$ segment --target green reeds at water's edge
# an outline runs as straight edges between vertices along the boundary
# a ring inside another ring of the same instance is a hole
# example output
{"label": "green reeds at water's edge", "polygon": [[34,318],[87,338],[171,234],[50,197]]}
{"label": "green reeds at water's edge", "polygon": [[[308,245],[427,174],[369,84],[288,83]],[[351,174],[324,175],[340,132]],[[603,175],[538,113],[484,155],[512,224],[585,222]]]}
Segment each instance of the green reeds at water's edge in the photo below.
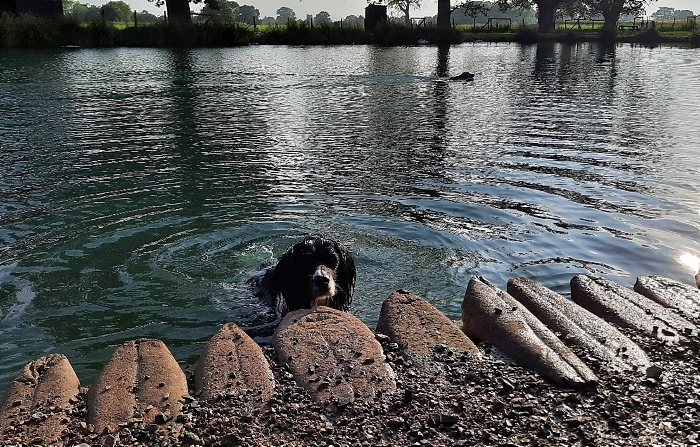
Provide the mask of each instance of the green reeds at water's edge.
{"label": "green reeds at water's edge", "polygon": [[108,22],[81,23],[71,18],[46,19],[23,15],[18,17],[12,16],[4,16],[0,18],[0,48],[45,48],[70,46],[91,47],[132,46],[155,47],[199,46],[233,46],[250,44],[255,35],[251,26],[237,24],[197,24],[186,29],[162,23],[133,27],[121,28]]}
{"label": "green reeds at water's edge", "polygon": [[440,29],[436,27],[411,27],[390,23],[381,24],[374,32],[367,32],[363,26],[344,24],[340,22],[311,25],[303,22],[291,22],[286,25],[277,25],[255,28],[251,25],[236,23],[201,23],[185,28],[172,26],[162,23],[122,28],[108,22],[80,23],[71,18],[43,19],[30,16],[5,16],[0,18],[0,47],[21,48],[61,47],[68,46],[93,47],[126,46],[161,47],[195,46],[229,46],[246,45],[252,43],[298,45],[337,45],[360,44],[397,45],[413,45],[422,41],[437,44],[455,44],[464,41],[462,33],[454,28]]}

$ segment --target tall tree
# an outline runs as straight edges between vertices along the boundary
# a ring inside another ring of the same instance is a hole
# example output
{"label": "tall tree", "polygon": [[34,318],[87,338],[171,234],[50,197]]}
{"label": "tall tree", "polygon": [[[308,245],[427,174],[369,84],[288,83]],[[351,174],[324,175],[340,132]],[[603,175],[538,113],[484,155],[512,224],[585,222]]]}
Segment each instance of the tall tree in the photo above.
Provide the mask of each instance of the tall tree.
{"label": "tall tree", "polygon": [[364,16],[347,15],[343,21],[348,24],[359,25],[363,24],[364,22]]}
{"label": "tall tree", "polygon": [[578,16],[593,16],[602,15],[604,19],[603,29],[609,32],[614,32],[617,26],[619,19],[622,14],[640,14],[644,12],[644,6],[650,0],[581,0],[566,6],[568,10],[578,12]]}
{"label": "tall tree", "polygon": [[291,20],[295,20],[296,16],[294,11],[288,7],[281,7],[276,11],[277,15],[276,22],[278,24],[287,24]]}
{"label": "tall tree", "polygon": [[[655,0],[580,0],[587,10],[589,15],[603,15],[605,21],[604,28],[608,30],[614,31],[618,20],[621,14],[634,13],[639,13],[643,11],[645,3]],[[528,9],[535,5],[537,6],[538,14],[538,32],[549,32],[554,30],[554,24],[556,13],[559,8],[575,2],[575,0],[498,0],[499,7],[503,10],[510,8]]]}
{"label": "tall tree", "polygon": [[76,3],[75,0],[62,0],[64,15],[70,15],[72,12],[74,4]]}
{"label": "tall tree", "polygon": [[170,24],[178,26],[191,26],[192,24],[191,13],[189,5],[190,1],[197,4],[202,3],[211,6],[216,4],[216,0],[148,0],[155,3],[159,7],[166,6],[168,20]]}
{"label": "tall tree", "polygon": [[247,5],[243,5],[239,7],[238,21],[250,24],[254,24],[259,22],[260,13],[258,9],[253,6]]}
{"label": "tall tree", "polygon": [[81,22],[94,22],[100,20],[101,16],[100,8],[96,6],[87,4],[83,4],[76,1],[73,5],[71,15],[77,20]]}
{"label": "tall tree", "polygon": [[129,5],[122,1],[110,1],[103,6],[102,9],[103,18],[108,21],[126,23],[133,22],[132,14],[130,5]]}
{"label": "tall tree", "polygon": [[638,14],[644,11],[645,0],[586,0],[590,2],[590,7],[593,14],[598,13],[602,14],[605,20],[604,25],[604,29],[611,31],[615,30],[619,19],[622,14]]}
{"label": "tall tree", "polygon": [[159,19],[156,15],[153,14],[146,10],[144,10],[138,13],[137,14],[137,19],[139,24],[152,23],[157,23]]}
{"label": "tall tree", "polygon": [[529,9],[536,5],[538,13],[538,31],[542,33],[550,32],[554,30],[555,16],[557,9],[562,5],[571,2],[575,0],[497,0],[500,9],[503,11],[510,9]]}
{"label": "tall tree", "polygon": [[450,0],[437,0],[438,11],[437,18],[437,26],[441,28],[449,28],[451,25],[451,21],[450,19],[452,11],[451,4]]}
{"label": "tall tree", "polygon": [[471,0],[458,3],[452,6],[450,0],[438,0],[438,12],[437,21],[438,27],[446,28],[451,26],[451,16],[452,12],[461,9],[465,15],[473,18],[480,14],[487,14],[491,5],[481,1],[473,1]]}
{"label": "tall tree", "polygon": [[329,23],[331,22],[331,18],[330,14],[326,11],[321,11],[315,16],[314,21],[314,22],[318,24],[325,23]]}
{"label": "tall tree", "polygon": [[235,1],[225,0],[212,0],[211,2],[203,7],[201,13],[213,22],[226,23],[233,23],[238,19],[239,11],[239,5]]}
{"label": "tall tree", "polygon": [[652,14],[651,17],[658,19],[673,19],[674,15],[675,9],[671,7],[659,7],[657,11]]}

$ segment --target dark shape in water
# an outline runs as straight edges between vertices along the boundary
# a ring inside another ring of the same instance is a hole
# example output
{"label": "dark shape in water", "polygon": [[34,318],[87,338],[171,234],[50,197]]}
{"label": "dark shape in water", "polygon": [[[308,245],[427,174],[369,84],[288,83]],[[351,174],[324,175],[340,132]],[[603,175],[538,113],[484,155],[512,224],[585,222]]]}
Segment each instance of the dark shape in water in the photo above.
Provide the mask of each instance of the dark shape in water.
{"label": "dark shape in water", "polygon": [[450,76],[449,80],[460,80],[469,81],[473,80],[475,75],[472,73],[466,71],[461,74],[457,76],[451,77]]}

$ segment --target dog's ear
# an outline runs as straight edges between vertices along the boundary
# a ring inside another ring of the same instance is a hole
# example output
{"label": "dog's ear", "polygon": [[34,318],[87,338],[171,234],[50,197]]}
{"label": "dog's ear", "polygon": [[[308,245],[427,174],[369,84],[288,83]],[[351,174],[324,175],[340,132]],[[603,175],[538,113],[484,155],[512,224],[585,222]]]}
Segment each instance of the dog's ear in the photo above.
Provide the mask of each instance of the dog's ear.
{"label": "dog's ear", "polygon": [[287,284],[295,269],[294,254],[294,247],[292,246],[281,256],[274,268],[272,273],[271,284],[274,289],[279,293],[286,283]]}
{"label": "dog's ear", "polygon": [[278,296],[283,297],[290,311],[299,309],[303,307],[302,299],[298,296],[299,292],[298,279],[298,260],[295,256],[295,246],[291,247],[281,256],[272,273],[270,283],[272,288]]}
{"label": "dog's ear", "polygon": [[337,253],[339,262],[336,270],[337,276],[336,281],[343,293],[344,297],[338,296],[336,303],[340,309],[347,311],[351,305],[356,279],[356,269],[353,257],[346,249],[339,244],[334,242],[334,249]]}

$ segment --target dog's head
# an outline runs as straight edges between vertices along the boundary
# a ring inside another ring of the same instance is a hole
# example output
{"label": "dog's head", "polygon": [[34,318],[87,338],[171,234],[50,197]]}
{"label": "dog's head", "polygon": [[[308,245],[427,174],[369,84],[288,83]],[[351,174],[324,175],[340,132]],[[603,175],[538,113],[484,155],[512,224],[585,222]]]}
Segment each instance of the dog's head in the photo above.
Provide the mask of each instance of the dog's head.
{"label": "dog's head", "polygon": [[272,280],[273,286],[282,296],[285,301],[289,311],[321,305],[332,307],[340,310],[347,311],[351,303],[356,277],[356,271],[354,261],[350,253],[336,242],[319,236],[308,236],[302,241],[292,246],[282,256],[274,269]]}

